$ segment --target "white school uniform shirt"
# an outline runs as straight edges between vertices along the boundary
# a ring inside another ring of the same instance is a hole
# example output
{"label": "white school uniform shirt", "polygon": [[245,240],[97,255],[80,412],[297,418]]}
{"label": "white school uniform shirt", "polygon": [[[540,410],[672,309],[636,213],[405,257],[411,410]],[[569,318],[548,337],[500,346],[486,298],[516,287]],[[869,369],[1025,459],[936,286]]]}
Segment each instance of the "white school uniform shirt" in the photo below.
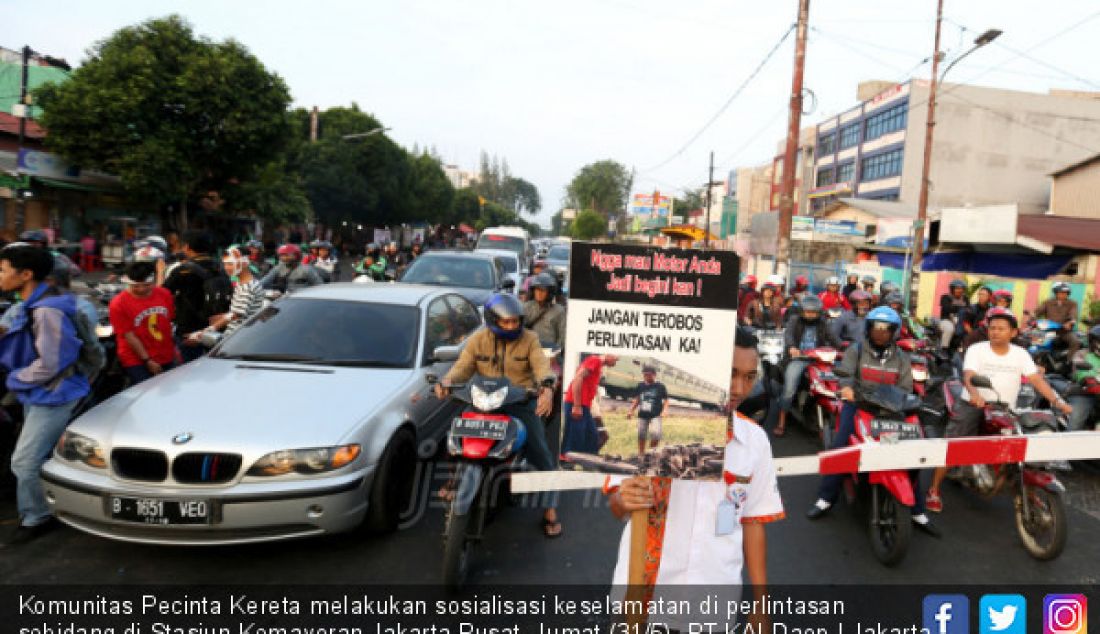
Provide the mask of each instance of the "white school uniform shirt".
{"label": "white school uniform shirt", "polygon": [[[1011,344],[1006,354],[1000,355],[993,351],[992,346],[988,341],[972,344],[965,352],[963,370],[969,370],[989,378],[994,389],[977,388],[983,399],[989,402],[995,402],[1000,397],[1005,403],[1015,406],[1021,386],[1021,378],[1038,374],[1038,369],[1029,353],[1021,347]],[[962,396],[965,401],[970,402],[969,390],[963,390]]]}
{"label": "white school uniform shirt", "polygon": [[[762,428],[740,414],[734,414],[732,421],[732,438],[725,447],[723,481],[700,481],[672,480],[661,555],[656,582],[657,586],[693,584],[718,585],[741,585],[743,563],[742,524],[771,522],[784,518],[784,513],[769,438]],[[627,586],[631,532],[628,521],[622,537],[613,580],[615,586]],[[737,524],[729,534],[717,535],[718,507],[726,498],[735,505]]]}

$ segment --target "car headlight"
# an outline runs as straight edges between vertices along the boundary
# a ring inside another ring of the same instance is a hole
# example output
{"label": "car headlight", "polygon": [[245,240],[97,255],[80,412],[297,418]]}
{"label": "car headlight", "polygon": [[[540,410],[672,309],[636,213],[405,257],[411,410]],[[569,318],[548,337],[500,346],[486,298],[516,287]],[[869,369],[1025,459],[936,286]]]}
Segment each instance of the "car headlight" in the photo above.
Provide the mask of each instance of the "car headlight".
{"label": "car headlight", "polygon": [[276,476],[294,473],[310,475],[335,470],[354,462],[362,450],[359,444],[349,444],[340,446],[282,450],[269,453],[254,463],[246,474],[252,476]]}
{"label": "car headlight", "polygon": [[486,392],[474,384],[471,388],[471,396],[474,407],[480,411],[485,412],[490,412],[498,409],[502,406],[507,395],[508,389],[507,385],[493,392]]}
{"label": "car headlight", "polygon": [[106,463],[103,450],[98,441],[71,431],[65,431],[60,438],[56,447],[56,455],[64,460],[83,463],[94,468],[106,468]]}

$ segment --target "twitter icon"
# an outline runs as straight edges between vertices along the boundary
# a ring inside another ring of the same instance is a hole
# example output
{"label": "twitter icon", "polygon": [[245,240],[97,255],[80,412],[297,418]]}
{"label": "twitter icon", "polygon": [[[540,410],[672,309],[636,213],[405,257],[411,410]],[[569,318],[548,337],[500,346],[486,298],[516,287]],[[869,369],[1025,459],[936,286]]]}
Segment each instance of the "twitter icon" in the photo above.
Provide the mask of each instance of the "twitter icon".
{"label": "twitter icon", "polygon": [[981,597],[979,612],[980,634],[1026,634],[1026,600],[1022,595],[1014,594],[988,594]]}

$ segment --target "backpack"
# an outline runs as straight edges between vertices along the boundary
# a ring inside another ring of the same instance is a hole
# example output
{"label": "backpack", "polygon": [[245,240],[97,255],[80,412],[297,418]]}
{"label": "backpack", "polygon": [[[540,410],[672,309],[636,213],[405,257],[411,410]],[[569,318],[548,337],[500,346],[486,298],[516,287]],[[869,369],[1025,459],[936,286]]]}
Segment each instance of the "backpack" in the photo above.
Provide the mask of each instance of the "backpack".
{"label": "backpack", "polygon": [[82,343],[80,353],[75,363],[75,369],[91,382],[106,365],[106,355],[105,350],[100,342],[95,330],[95,324],[91,323],[87,316],[78,310],[74,320],[75,329]]}
{"label": "backpack", "polygon": [[232,281],[226,274],[208,274],[203,283],[204,301],[204,308],[203,312],[207,317],[227,312],[230,310],[234,289]]}

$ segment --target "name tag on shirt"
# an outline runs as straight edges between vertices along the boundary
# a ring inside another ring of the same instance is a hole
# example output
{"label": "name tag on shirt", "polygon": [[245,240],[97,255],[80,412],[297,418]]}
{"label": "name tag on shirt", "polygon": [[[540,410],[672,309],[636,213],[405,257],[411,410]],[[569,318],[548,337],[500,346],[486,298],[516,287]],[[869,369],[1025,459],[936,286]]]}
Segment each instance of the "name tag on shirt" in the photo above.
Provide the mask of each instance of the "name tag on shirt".
{"label": "name tag on shirt", "polygon": [[715,535],[720,537],[733,534],[737,527],[738,521],[737,514],[738,516],[737,507],[731,500],[725,499],[719,503],[716,515],[716,524]]}

